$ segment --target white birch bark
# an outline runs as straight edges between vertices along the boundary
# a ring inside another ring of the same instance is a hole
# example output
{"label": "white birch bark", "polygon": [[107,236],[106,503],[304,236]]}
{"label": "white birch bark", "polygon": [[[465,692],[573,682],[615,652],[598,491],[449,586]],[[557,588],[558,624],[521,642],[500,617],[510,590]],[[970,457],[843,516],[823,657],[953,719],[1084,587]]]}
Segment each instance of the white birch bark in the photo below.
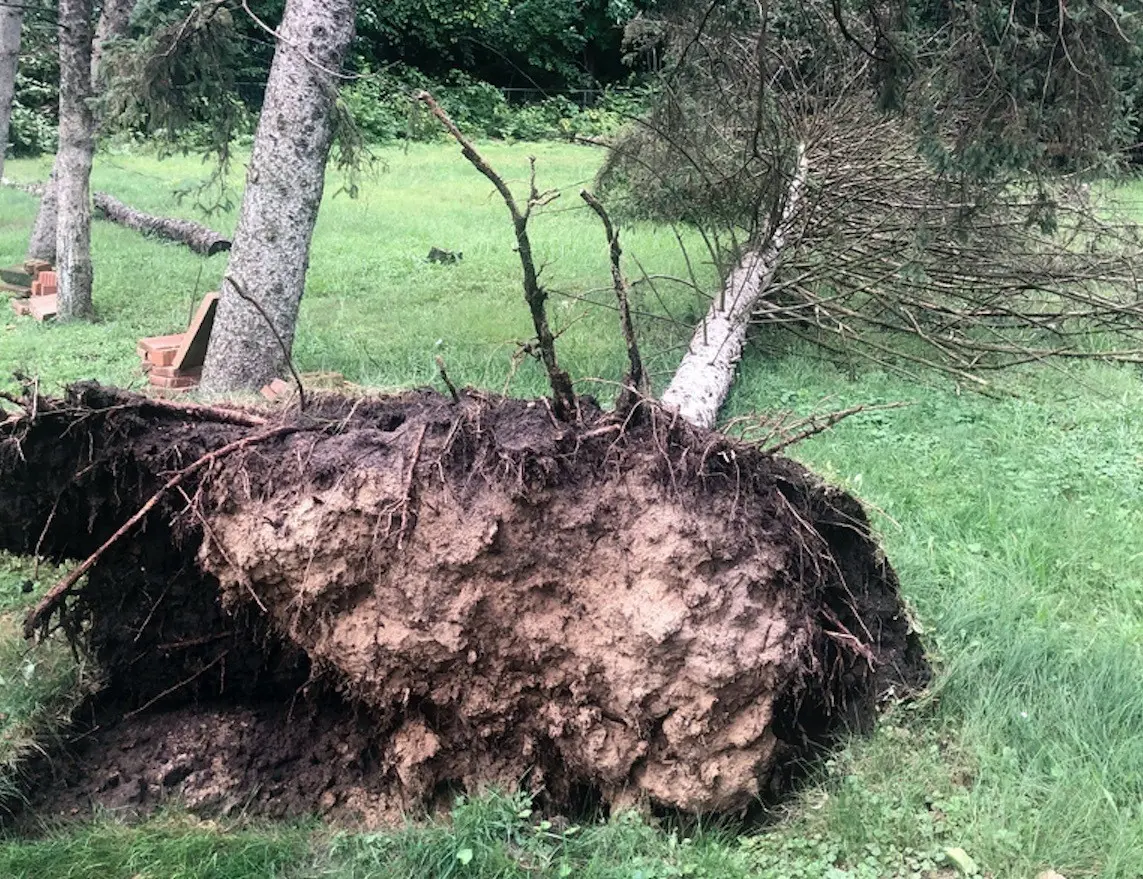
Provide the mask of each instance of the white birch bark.
{"label": "white birch bark", "polygon": [[0,179],[2,179],[9,134],[11,113],[13,103],[20,45],[23,11],[20,7],[0,6]]}
{"label": "white birch bark", "polygon": [[750,319],[773,277],[802,202],[807,172],[807,163],[804,150],[800,150],[793,177],[788,188],[781,216],[775,229],[763,246],[747,251],[726,281],[722,292],[695,331],[687,351],[661,399],[665,407],[675,409],[683,419],[701,427],[714,428],[720,408],[729,393],[742,352]]}
{"label": "white birch bark", "polygon": [[214,393],[245,389],[256,390],[285,372],[293,342],[298,310],[304,287],[311,239],[323,192],[325,168],[333,136],[332,112],[340,69],[354,30],[355,0],[287,0],[247,174],[245,191],[226,273],[258,307],[245,300],[232,283],[225,281],[202,377],[202,390]]}
{"label": "white birch bark", "polygon": [[58,315],[61,320],[90,317],[93,313],[92,298],[93,273],[90,242],[91,213],[90,178],[95,143],[94,132],[95,125],[91,104],[92,0],[59,0],[60,103],[59,124],[59,145],[55,167],[57,211],[56,245],[57,271],[59,278]]}

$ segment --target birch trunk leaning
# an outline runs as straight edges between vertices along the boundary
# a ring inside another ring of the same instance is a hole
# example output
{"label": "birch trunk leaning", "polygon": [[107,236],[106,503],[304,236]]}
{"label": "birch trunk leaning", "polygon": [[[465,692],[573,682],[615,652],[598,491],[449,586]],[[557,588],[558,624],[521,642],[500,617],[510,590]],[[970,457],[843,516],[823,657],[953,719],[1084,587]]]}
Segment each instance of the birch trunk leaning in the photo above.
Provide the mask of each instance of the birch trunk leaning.
{"label": "birch trunk leaning", "polygon": [[[28,246],[27,255],[28,259],[41,259],[55,263],[58,207],[56,188],[58,158],[53,167],[46,189],[43,194]],[[91,85],[94,92],[98,87],[100,66],[104,45],[107,41],[127,35],[129,19],[138,0],[106,0],[91,42]],[[92,139],[96,135],[93,126]]]}
{"label": "birch trunk leaning", "polygon": [[93,274],[90,241],[91,214],[90,177],[94,151],[94,120],[91,104],[92,0],[59,0],[60,103],[59,124],[59,145],[56,162],[57,227],[56,232],[57,271],[59,278],[58,315],[61,320],[92,317],[92,296]]}
{"label": "birch trunk leaning", "polygon": [[244,195],[202,379],[202,390],[215,393],[258,388],[286,371],[307,270],[310,243],[323,192],[325,168],[333,136],[332,112],[340,66],[353,35],[355,0],[287,0],[248,170]]}
{"label": "birch trunk leaning", "polygon": [[680,417],[698,426],[714,428],[719,410],[732,386],[736,366],[741,357],[750,318],[772,280],[802,202],[808,166],[804,150],[799,150],[794,174],[788,186],[784,205],[777,225],[765,245],[746,252],[726,281],[721,296],[713,302],[707,314],[696,329],[688,349],[661,399],[664,407],[677,409]]}
{"label": "birch trunk leaning", "polygon": [[11,112],[14,99],[16,73],[20,46],[23,11],[21,7],[0,6],[0,179],[2,179],[8,140]]}

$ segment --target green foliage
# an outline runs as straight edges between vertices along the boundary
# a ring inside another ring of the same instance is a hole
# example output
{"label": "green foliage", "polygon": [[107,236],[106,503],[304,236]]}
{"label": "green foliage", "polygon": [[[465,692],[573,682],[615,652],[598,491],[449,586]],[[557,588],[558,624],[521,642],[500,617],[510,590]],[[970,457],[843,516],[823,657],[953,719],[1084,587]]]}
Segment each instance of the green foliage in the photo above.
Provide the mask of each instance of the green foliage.
{"label": "green foliage", "polygon": [[342,98],[348,111],[367,140],[376,143],[386,143],[394,140],[435,141],[445,136],[440,124],[409,97],[420,88],[431,92],[463,131],[472,137],[519,140],[565,139],[574,136],[595,136],[612,133],[639,114],[645,93],[642,89],[610,89],[592,106],[583,106],[560,94],[534,103],[511,104],[500,89],[488,83],[474,79],[462,71],[452,71],[442,80],[436,81],[415,70],[396,66],[357,80],[342,90]]}
{"label": "green foliage", "polygon": [[37,155],[42,152],[54,152],[56,145],[56,121],[58,113],[58,60],[55,23],[43,9],[31,9],[24,14],[21,41],[21,53],[17,72],[9,135],[12,151],[15,156]]}

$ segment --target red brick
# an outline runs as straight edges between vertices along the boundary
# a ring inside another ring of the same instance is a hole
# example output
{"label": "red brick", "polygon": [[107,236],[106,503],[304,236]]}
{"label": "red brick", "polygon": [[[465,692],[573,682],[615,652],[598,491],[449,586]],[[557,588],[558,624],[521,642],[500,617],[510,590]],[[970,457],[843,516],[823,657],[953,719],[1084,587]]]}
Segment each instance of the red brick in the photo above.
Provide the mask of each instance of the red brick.
{"label": "red brick", "polygon": [[291,387],[289,383],[280,378],[276,378],[262,388],[260,392],[262,396],[270,402],[274,402],[280,399],[290,391]]}
{"label": "red brick", "polygon": [[22,316],[26,316],[30,314],[30,300],[25,298],[11,299],[11,306],[16,315]]}
{"label": "red brick", "polygon": [[198,376],[184,375],[172,376],[156,375],[153,370],[149,378],[150,384],[155,387],[172,390],[183,390],[193,388],[200,382]]}
{"label": "red brick", "polygon": [[52,271],[40,272],[37,279],[40,285],[41,291],[41,295],[53,295],[58,294],[58,276],[56,272]]}
{"label": "red brick", "polygon": [[55,317],[58,310],[58,297],[55,295],[42,295],[44,296],[35,297],[28,299],[30,313],[38,321],[43,321]]}

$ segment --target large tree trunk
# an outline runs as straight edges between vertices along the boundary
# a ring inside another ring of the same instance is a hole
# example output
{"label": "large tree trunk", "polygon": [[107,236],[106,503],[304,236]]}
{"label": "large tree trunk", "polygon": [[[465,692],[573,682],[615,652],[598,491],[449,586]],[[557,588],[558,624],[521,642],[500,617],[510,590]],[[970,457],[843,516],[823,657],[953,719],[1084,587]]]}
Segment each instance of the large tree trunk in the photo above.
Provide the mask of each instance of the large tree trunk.
{"label": "large tree trunk", "polygon": [[[47,187],[43,195],[30,239],[27,254],[29,259],[41,259],[56,263],[56,257],[58,204],[56,188],[59,161],[57,156]],[[94,36],[90,43],[91,49],[90,72],[92,89],[96,90],[104,42],[110,39],[123,36],[127,33],[130,16],[138,0],[109,0],[104,4]],[[91,139],[95,138],[94,119],[92,115]]]}
{"label": "large tree trunk", "polygon": [[258,388],[284,371],[292,344],[300,300],[303,293],[311,238],[323,192],[325,167],[332,140],[332,109],[337,87],[336,76],[353,35],[355,0],[287,0],[248,171],[245,191],[228,267],[230,282],[222,285],[222,297],[202,377],[202,389],[213,392]]}
{"label": "large tree trunk", "polygon": [[92,297],[93,275],[90,242],[91,211],[90,176],[94,151],[94,118],[91,104],[92,0],[60,0],[59,10],[60,96],[59,144],[56,165],[56,183],[58,207],[56,245],[59,280],[59,319],[86,318],[93,314]]}
{"label": "large tree trunk", "polygon": [[689,347],[662,398],[664,406],[676,409],[682,418],[700,427],[713,428],[720,408],[732,385],[736,366],[741,357],[749,321],[773,277],[802,202],[807,170],[806,154],[801,150],[787,191],[779,220],[765,245],[748,251],[727,279],[721,295],[712,304],[706,316],[696,329]]}
{"label": "large tree trunk", "polygon": [[15,80],[19,53],[23,11],[21,7],[0,6],[0,178],[2,178],[7,147],[11,112],[15,89]]}

